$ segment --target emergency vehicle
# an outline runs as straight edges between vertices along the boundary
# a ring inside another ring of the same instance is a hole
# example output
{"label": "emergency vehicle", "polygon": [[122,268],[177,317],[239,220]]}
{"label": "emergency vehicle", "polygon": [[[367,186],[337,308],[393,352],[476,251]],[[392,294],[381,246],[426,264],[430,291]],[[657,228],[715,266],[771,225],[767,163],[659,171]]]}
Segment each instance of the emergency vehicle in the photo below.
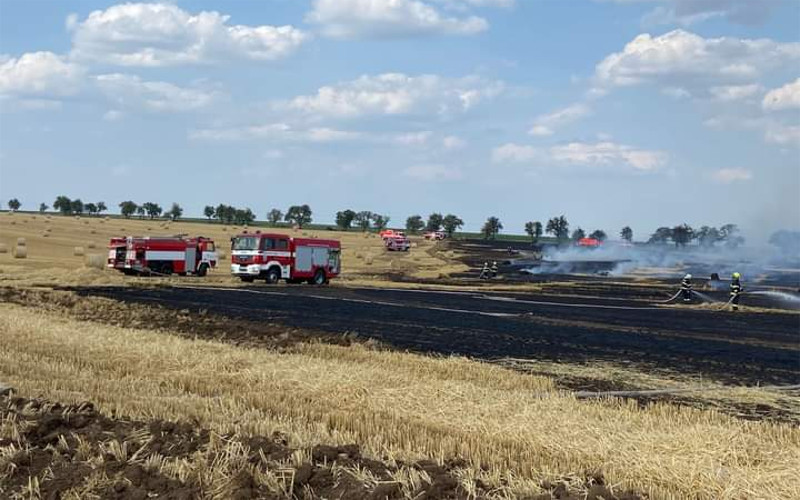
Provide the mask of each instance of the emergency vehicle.
{"label": "emergency vehicle", "polygon": [[447,235],[444,231],[429,231],[424,233],[424,239],[429,240],[433,240],[437,241],[445,239]]}
{"label": "emergency vehicle", "polygon": [[187,238],[180,236],[171,237],[115,237],[110,240],[107,267],[119,270],[127,275],[144,274],[169,275],[175,273],[182,275],[191,274],[199,276],[205,276],[209,269],[216,267],[217,257],[214,241],[208,238],[202,237]]}
{"label": "emergency vehicle", "polygon": [[583,248],[587,248],[591,249],[600,247],[602,245],[602,241],[594,238],[582,238],[577,241],[576,246]]}
{"label": "emergency vehicle", "polygon": [[299,283],[304,281],[313,284],[321,285],[339,275],[341,263],[341,247],[339,241],[309,238],[296,238],[281,234],[263,233],[257,231],[253,233],[243,233],[232,238],[231,255],[231,273],[246,282],[252,282],[256,279],[263,279],[268,283],[276,283],[282,279],[290,283]]}
{"label": "emergency vehicle", "polygon": [[385,237],[384,242],[386,249],[390,251],[409,251],[411,246],[409,238],[404,235],[395,235],[393,236]]}
{"label": "emergency vehicle", "polygon": [[392,238],[395,237],[399,236],[404,237],[406,236],[405,232],[397,230],[389,229],[388,229],[381,231],[379,234],[382,239]]}

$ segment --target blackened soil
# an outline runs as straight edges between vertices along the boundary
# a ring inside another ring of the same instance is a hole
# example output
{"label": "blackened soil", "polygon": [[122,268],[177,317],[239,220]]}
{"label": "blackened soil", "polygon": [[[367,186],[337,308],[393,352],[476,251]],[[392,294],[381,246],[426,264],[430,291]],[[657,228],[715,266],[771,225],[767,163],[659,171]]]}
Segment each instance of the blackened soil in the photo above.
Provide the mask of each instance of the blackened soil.
{"label": "blackened soil", "polygon": [[[210,433],[188,424],[155,420],[149,422],[107,418],[97,412],[91,403],[65,405],[40,399],[1,396],[0,401],[0,420],[16,427],[19,431],[0,438],[0,464],[4,473],[0,475],[0,498],[35,496],[24,493],[35,478],[38,482],[38,498],[57,499],[68,494],[107,499],[144,499],[148,498],[189,499],[214,497],[240,499],[263,498],[296,498],[307,492],[314,498],[343,499],[395,499],[399,498],[450,499],[485,498],[491,488],[478,479],[471,484],[459,478],[458,470],[466,465],[464,461],[452,460],[441,463],[425,460],[412,463],[378,461],[365,457],[357,445],[334,446],[318,445],[310,449],[311,461],[293,467],[288,460],[295,450],[283,435],[263,436],[221,436],[224,441],[242,443],[248,458],[237,471],[225,470],[231,477],[223,484],[215,484],[213,490],[190,473],[182,480],[167,474],[150,459],[158,456],[162,462],[181,458],[197,470],[215,468],[217,452],[209,449]],[[540,499],[639,499],[643,497],[633,492],[615,492],[608,488],[601,474],[585,474],[579,487],[568,487],[564,480],[543,484]],[[431,480],[402,485],[393,476],[402,467],[426,472]],[[278,473],[286,479],[279,490],[270,489],[256,480],[253,469]],[[342,473],[342,469],[368,471],[378,481],[368,483],[355,474]],[[126,456],[112,450],[114,441],[129,449]]]}
{"label": "blackened soil", "polygon": [[245,289],[184,288],[75,288],[79,295],[110,297],[121,301],[216,314],[232,319],[315,331],[340,336],[345,333],[371,339],[399,348],[420,352],[463,355],[483,359],[511,357],[570,362],[602,361],[700,375],[725,384],[800,384],[800,315],[793,313],[735,313],[696,308],[659,307],[642,301],[583,297],[567,297],[363,288],[264,286]]}

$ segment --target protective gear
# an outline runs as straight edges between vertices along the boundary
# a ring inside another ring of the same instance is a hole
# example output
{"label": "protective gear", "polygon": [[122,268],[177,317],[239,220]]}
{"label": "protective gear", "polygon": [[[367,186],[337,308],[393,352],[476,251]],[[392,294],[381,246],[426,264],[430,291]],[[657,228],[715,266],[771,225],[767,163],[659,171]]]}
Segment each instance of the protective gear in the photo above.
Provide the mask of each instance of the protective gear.
{"label": "protective gear", "polygon": [[692,289],[693,287],[691,281],[692,278],[691,274],[686,274],[684,278],[682,279],[680,287],[682,298],[684,303],[689,303],[692,299]]}
{"label": "protective gear", "polygon": [[485,261],[479,277],[481,279],[489,279],[490,277],[490,271],[489,262]]}
{"label": "protective gear", "polygon": [[737,272],[732,275],[733,279],[730,285],[730,302],[732,306],[732,311],[737,311],[739,304],[740,296],[744,289],[740,282],[740,274]]}
{"label": "protective gear", "polygon": [[496,277],[498,273],[498,269],[497,262],[495,261],[492,262],[491,271],[491,276],[492,278]]}

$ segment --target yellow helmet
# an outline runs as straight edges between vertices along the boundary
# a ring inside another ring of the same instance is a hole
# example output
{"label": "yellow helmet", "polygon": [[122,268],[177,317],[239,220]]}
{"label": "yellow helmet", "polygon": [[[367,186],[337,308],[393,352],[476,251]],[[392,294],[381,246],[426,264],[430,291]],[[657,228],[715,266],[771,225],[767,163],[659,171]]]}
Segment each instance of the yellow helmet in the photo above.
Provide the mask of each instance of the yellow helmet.
{"label": "yellow helmet", "polygon": [[735,279],[740,279],[741,276],[739,272],[735,272],[732,274],[732,278]]}

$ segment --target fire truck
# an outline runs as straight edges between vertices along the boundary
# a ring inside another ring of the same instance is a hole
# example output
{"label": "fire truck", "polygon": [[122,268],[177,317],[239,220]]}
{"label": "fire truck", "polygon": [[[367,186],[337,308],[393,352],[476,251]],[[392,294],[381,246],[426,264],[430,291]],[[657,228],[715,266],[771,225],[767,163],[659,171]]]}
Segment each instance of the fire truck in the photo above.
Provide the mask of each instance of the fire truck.
{"label": "fire truck", "polygon": [[192,274],[198,276],[205,276],[210,269],[216,267],[217,257],[214,240],[200,236],[201,237],[186,238],[182,236],[162,237],[115,237],[110,240],[107,267],[118,270],[128,275],[170,275],[174,273],[181,275]]}
{"label": "fire truck", "polygon": [[397,230],[389,229],[388,229],[381,231],[379,234],[381,238],[385,240],[385,239],[399,236],[406,236],[405,232]]}
{"label": "fire truck", "polygon": [[243,233],[232,238],[231,255],[231,273],[245,282],[252,282],[256,279],[263,279],[272,285],[282,279],[290,283],[307,282],[311,284],[322,285],[340,274],[341,248],[339,241],[313,238],[296,238],[281,234],[262,233],[258,230],[254,233]]}
{"label": "fire truck", "polygon": [[390,251],[409,251],[411,246],[409,238],[404,235],[395,235],[393,236],[385,237],[384,242],[386,249]]}

